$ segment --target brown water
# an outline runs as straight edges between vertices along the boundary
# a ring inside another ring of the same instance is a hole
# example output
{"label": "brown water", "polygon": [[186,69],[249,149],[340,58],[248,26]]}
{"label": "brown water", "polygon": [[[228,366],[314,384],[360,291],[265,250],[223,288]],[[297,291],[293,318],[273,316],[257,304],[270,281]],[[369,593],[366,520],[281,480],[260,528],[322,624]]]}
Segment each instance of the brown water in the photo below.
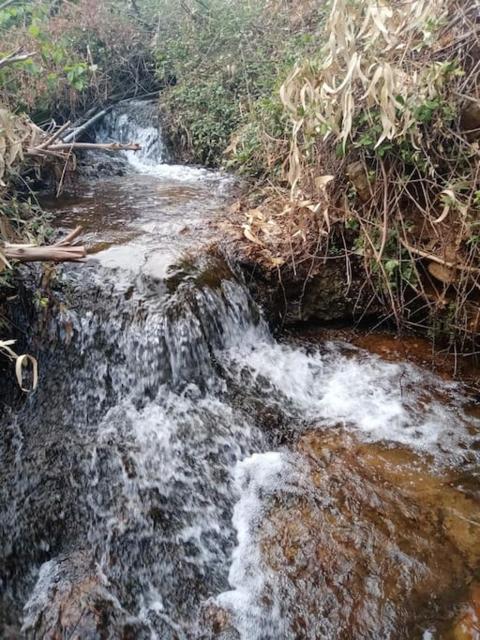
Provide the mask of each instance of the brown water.
{"label": "brown water", "polygon": [[225,206],[225,198],[230,182],[226,177],[200,170],[173,167],[170,173],[163,176],[132,174],[79,183],[74,192],[65,192],[59,199],[45,200],[42,204],[56,214],[57,224],[68,229],[81,225],[84,230],[82,238],[90,254],[96,254],[101,264],[109,268],[129,269],[138,272],[141,268],[161,277],[165,275],[165,268],[174,263],[192,244],[209,241],[212,237],[214,225]]}

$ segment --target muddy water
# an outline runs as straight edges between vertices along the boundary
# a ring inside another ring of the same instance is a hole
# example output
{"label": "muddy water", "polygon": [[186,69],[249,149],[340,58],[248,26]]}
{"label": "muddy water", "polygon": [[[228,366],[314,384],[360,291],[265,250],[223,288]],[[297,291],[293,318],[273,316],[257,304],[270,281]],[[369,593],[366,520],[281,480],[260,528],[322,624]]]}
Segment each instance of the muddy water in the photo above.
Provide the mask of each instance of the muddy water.
{"label": "muddy water", "polygon": [[465,640],[479,637],[480,541],[480,422],[476,397],[442,371],[434,373],[381,338],[304,334],[275,339],[243,282],[220,255],[201,249],[215,237],[214,222],[224,209],[231,182],[223,175],[165,164],[165,150],[146,106],[131,104],[114,113],[100,131],[101,140],[136,135],[150,151],[142,158],[126,156],[123,174],[86,182],[52,206],[63,229],[84,223],[91,257],[86,265],[65,267],[56,286],[64,301],[44,325],[40,350],[41,384],[19,415],[9,418],[0,447],[0,636],[7,638],[211,638],[256,640],[337,639],[380,639]]}

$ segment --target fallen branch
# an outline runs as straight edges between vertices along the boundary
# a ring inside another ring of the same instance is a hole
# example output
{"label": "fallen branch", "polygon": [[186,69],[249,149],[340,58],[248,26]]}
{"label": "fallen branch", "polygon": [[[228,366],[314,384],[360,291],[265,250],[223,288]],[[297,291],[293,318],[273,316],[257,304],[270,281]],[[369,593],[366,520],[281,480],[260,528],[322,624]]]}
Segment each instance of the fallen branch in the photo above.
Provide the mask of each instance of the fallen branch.
{"label": "fallen branch", "polygon": [[5,243],[0,252],[8,259],[24,263],[27,262],[76,262],[83,261],[87,255],[86,249],[83,245],[77,246],[73,243],[82,231],[82,227],[77,227],[65,237],[52,246],[44,246],[26,245]]}
{"label": "fallen branch", "polygon": [[74,130],[67,135],[63,138],[63,142],[67,143],[75,141],[78,136],[86,131],[90,128],[97,122],[103,118],[111,110],[111,106],[110,108],[104,109],[94,115],[81,125],[75,127]]}
{"label": "fallen branch", "polygon": [[0,60],[0,69],[11,64],[25,61],[35,55],[35,52],[26,53],[22,53],[18,50],[14,52],[1,59]]}
{"label": "fallen branch", "polygon": [[69,245],[73,246],[73,241],[81,234],[83,230],[83,226],[78,226],[64,238],[55,243],[55,246],[60,247],[68,246]]}
{"label": "fallen branch", "polygon": [[128,150],[137,151],[141,150],[141,146],[137,143],[81,143],[74,142],[70,143],[61,143],[52,145],[49,149],[53,151],[64,151],[80,149],[89,150],[100,150],[113,151]]}
{"label": "fallen branch", "polygon": [[45,143],[41,145],[27,149],[24,155],[31,156],[55,156],[61,159],[65,157],[62,155],[66,152],[71,152],[77,150],[101,150],[114,152],[124,150],[140,151],[141,147],[138,143],[129,143],[125,144],[119,143],[79,143],[73,142],[71,143],[58,143],[52,144],[47,147],[44,146]]}
{"label": "fallen branch", "polygon": [[81,246],[77,247],[40,246],[5,245],[3,249],[3,253],[9,260],[13,260],[24,263],[31,262],[76,262],[83,261],[87,255],[85,247]]}

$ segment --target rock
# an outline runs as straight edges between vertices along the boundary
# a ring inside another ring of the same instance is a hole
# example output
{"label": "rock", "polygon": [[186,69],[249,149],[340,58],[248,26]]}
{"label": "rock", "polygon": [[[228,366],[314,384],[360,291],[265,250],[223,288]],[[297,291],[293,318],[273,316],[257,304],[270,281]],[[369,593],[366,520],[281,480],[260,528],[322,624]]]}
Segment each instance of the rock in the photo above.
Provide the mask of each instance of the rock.
{"label": "rock", "polygon": [[128,164],[127,160],[123,155],[117,154],[112,155],[111,153],[97,150],[85,152],[80,158],[78,165],[77,174],[83,178],[88,178],[92,179],[115,176],[124,176],[128,171]]}
{"label": "rock", "polygon": [[324,263],[316,266],[314,273],[285,273],[280,279],[277,271],[271,272],[264,272],[260,266],[246,262],[240,262],[248,286],[253,297],[263,310],[267,318],[272,324],[293,325],[303,322],[315,322],[323,325],[346,323],[359,320],[383,317],[387,311],[374,294],[366,278],[365,272],[358,258],[354,256],[351,260],[351,282],[348,282],[344,259],[331,259]]}
{"label": "rock", "polygon": [[467,135],[467,139],[471,141],[478,139],[480,136],[480,101],[477,100],[473,101],[469,101],[464,108],[461,115],[460,124],[461,128]]}
{"label": "rock", "polygon": [[240,640],[240,634],[235,628],[232,622],[230,613],[213,601],[208,601],[202,608],[199,619],[199,632],[196,637],[196,640]]}
{"label": "rock", "polygon": [[450,636],[451,640],[480,640],[480,583],[475,583],[471,589],[469,601],[466,604],[454,624]]}
{"label": "rock", "polygon": [[[292,302],[288,320],[295,322],[318,322],[324,324],[343,322],[349,322],[365,317],[381,317],[384,311],[365,282],[365,274],[362,267],[355,258],[351,261],[352,279],[348,284],[345,266],[345,260],[330,260],[320,266],[316,274],[302,283],[295,284],[297,294],[296,299],[291,293],[289,298]],[[303,293],[299,299],[297,296]]]}
{"label": "rock", "polygon": [[372,186],[370,182],[364,166],[362,162],[358,161],[349,164],[346,171],[347,175],[354,187],[360,199],[364,202],[366,202],[372,198]]}
{"label": "rock", "polygon": [[45,563],[41,566],[38,579],[32,594],[24,608],[24,623],[22,631],[27,639],[59,640],[64,637],[73,640],[135,640],[150,639],[150,632],[142,622],[130,615],[121,607],[118,601],[108,590],[86,553],[76,552]]}
{"label": "rock", "polygon": [[[375,640],[379,638],[402,640],[422,637],[421,629],[425,630],[455,603],[458,593],[480,567],[480,544],[476,522],[480,522],[480,504],[458,487],[460,482],[452,470],[441,472],[424,457],[403,447],[361,442],[337,428],[326,431],[313,431],[301,437],[295,449],[292,470],[282,473],[282,483],[273,486],[272,493],[261,492],[264,509],[261,519],[250,524],[262,561],[254,561],[259,573],[251,582],[237,583],[240,595],[232,601],[241,601],[250,585],[261,585],[253,600],[262,604],[261,630],[255,637],[270,638],[269,629],[275,623],[282,631],[281,637],[299,640]],[[253,569],[246,558],[240,575],[250,576]]]}
{"label": "rock", "polygon": [[428,265],[428,271],[434,278],[447,285],[450,285],[456,282],[458,279],[456,270],[445,266],[435,262],[430,262]]}

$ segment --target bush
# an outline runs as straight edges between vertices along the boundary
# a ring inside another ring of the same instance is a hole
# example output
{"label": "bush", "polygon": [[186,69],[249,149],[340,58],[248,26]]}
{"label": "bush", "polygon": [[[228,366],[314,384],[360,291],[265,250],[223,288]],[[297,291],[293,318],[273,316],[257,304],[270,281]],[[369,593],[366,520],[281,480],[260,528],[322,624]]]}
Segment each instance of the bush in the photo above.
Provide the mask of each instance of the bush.
{"label": "bush", "polygon": [[79,0],[75,3],[52,0],[34,0],[30,2],[17,2],[0,11],[0,28],[2,35],[0,56],[19,50],[34,54],[30,59],[0,71],[0,102],[13,111],[27,111],[38,121],[51,117],[74,117],[97,103],[101,104],[116,94],[120,97],[127,92],[143,89],[153,76],[148,37],[143,26],[128,13],[129,2]]}
{"label": "bush", "polygon": [[[180,146],[184,160],[216,166],[227,161],[223,154],[232,141],[232,136],[236,131],[238,158],[235,152],[229,154],[230,165],[252,174],[259,173],[269,162],[264,158],[260,159],[255,153],[263,127],[271,127],[273,135],[288,121],[282,117],[279,101],[273,94],[284,72],[301,53],[313,41],[304,36],[296,38],[298,4],[294,13],[289,3],[280,1],[238,2],[231,0],[211,0],[207,2],[178,3],[171,0],[164,0],[159,10],[162,21],[157,34],[156,57],[159,78],[169,87],[161,97],[167,128],[171,138]],[[300,15],[311,18],[313,10],[308,3]]]}

